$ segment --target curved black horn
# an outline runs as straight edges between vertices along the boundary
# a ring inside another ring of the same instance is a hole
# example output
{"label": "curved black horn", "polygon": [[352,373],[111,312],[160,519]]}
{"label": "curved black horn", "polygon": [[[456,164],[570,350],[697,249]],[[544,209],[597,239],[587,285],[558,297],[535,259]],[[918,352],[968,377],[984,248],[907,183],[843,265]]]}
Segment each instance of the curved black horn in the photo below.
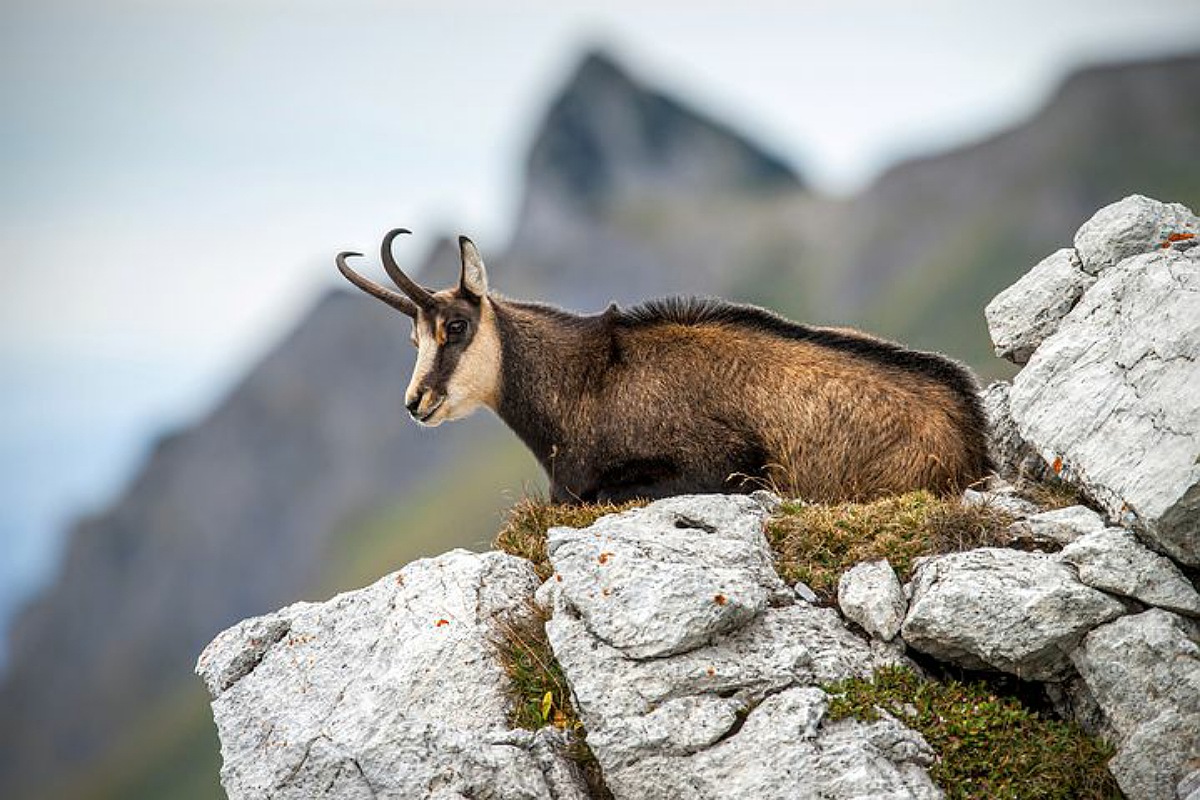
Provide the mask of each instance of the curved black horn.
{"label": "curved black horn", "polygon": [[419,306],[427,309],[434,304],[432,295],[406,275],[399,267],[394,259],[392,252],[392,242],[398,235],[412,233],[406,228],[396,228],[385,235],[381,247],[381,258],[385,269],[391,278],[401,290]]}
{"label": "curved black horn", "polygon": [[346,258],[351,257],[361,257],[361,253],[347,251],[339,253],[336,257],[337,266],[342,275],[363,291],[381,300],[394,308],[411,317],[416,318],[418,311],[418,307],[412,300],[394,291],[379,285],[360,275],[347,265]]}

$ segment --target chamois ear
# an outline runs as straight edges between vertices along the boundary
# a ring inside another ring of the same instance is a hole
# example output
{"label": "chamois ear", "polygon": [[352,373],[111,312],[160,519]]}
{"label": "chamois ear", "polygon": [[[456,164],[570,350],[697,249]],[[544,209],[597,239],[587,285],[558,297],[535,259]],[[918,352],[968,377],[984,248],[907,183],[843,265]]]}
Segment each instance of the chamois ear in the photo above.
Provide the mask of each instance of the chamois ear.
{"label": "chamois ear", "polygon": [[480,298],[486,295],[488,291],[488,284],[486,270],[482,258],[473,242],[465,236],[460,236],[459,241],[462,266],[460,280],[460,290]]}

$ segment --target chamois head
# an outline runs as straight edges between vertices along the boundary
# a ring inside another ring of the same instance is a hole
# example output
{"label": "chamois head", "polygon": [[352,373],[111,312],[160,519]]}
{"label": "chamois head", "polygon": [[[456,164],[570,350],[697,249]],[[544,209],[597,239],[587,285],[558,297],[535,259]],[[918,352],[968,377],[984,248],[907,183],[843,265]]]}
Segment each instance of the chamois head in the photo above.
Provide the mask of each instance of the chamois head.
{"label": "chamois head", "polygon": [[351,252],[340,253],[336,259],[339,270],[350,282],[413,319],[412,343],[418,349],[416,364],[405,397],[406,408],[421,425],[436,426],[443,422],[462,418],[483,405],[495,408],[500,377],[500,346],[496,322],[488,291],[486,269],[477,248],[466,236],[459,236],[461,271],[457,286],[439,291],[431,291],[417,284],[399,268],[392,255],[392,243],[397,235],[411,233],[405,229],[395,229],[383,238],[381,258],[386,271],[403,294],[384,287],[359,275],[346,264],[346,258],[362,254]]}

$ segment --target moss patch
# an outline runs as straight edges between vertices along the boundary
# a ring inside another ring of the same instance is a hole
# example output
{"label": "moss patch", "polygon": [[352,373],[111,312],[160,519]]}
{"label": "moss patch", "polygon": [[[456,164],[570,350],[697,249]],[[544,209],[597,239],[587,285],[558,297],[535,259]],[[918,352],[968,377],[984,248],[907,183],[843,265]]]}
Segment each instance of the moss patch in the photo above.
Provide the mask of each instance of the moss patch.
{"label": "moss patch", "polygon": [[600,517],[645,505],[645,501],[633,501],[622,504],[601,503],[597,504],[567,505],[552,503],[542,498],[526,496],[513,506],[506,514],[503,526],[493,542],[495,549],[524,558],[532,562],[539,577],[544,580],[550,577],[553,572],[548,560],[546,549],[546,533],[552,527],[586,528]]}
{"label": "moss patch", "polygon": [[832,696],[828,714],[830,721],[851,717],[864,721],[877,719],[881,708],[921,733],[940,757],[929,773],[951,800],[1042,798],[1068,800],[1106,800],[1123,796],[1105,765],[1114,752],[1110,746],[1084,734],[1077,725],[1043,718],[1011,698],[997,696],[983,684],[925,682],[909,669],[892,667],[879,670],[872,680],[852,679],[824,687]]}
{"label": "moss patch", "polygon": [[612,795],[604,783],[599,764],[586,742],[586,733],[572,706],[567,682],[549,644],[545,630],[548,614],[537,606],[532,603],[518,620],[499,620],[493,645],[501,663],[510,680],[512,708],[510,721],[513,726],[532,731],[552,725],[569,733],[571,742],[565,754],[579,766],[587,784],[590,798],[594,800],[612,800]]}
{"label": "moss patch", "polygon": [[859,562],[887,558],[902,579],[910,573],[915,557],[1008,543],[1006,529],[1013,519],[997,509],[964,505],[956,498],[941,498],[922,490],[867,503],[813,504],[786,501],[768,523],[766,533],[777,557],[777,569],[786,582],[803,581],[828,603],[836,596],[837,581],[843,572]]}

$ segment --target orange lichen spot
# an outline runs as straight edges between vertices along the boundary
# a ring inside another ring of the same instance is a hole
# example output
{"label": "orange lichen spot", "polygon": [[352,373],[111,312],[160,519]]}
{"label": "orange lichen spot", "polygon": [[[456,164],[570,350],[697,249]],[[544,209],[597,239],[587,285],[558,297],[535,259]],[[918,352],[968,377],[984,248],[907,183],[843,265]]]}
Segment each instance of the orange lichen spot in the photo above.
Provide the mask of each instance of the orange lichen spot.
{"label": "orange lichen spot", "polygon": [[557,582],[562,582],[562,578],[561,574],[555,573],[554,577]]}
{"label": "orange lichen spot", "polygon": [[603,587],[601,594],[606,597],[610,596],[612,592],[611,588],[607,587],[605,587],[604,589]]}
{"label": "orange lichen spot", "polygon": [[716,594],[714,597],[714,602],[720,606],[724,606],[728,601],[726,597],[722,594]]}
{"label": "orange lichen spot", "polygon": [[715,667],[709,666],[706,670],[707,675],[711,677],[715,676],[716,672]]}
{"label": "orange lichen spot", "polygon": [[1061,457],[1055,457],[1055,458],[1052,464],[1052,469],[1056,475],[1061,473],[1063,466],[1063,462]]}
{"label": "orange lichen spot", "polygon": [[403,586],[405,582],[404,574],[398,573],[397,574],[395,579],[397,584]]}
{"label": "orange lichen spot", "polygon": [[610,552],[601,552],[598,558],[598,563],[602,565],[606,564],[613,554]]}
{"label": "orange lichen spot", "polygon": [[449,620],[445,619],[438,619],[435,624],[436,627],[441,627],[449,624]]}
{"label": "orange lichen spot", "polygon": [[1162,248],[1167,248],[1172,244],[1181,241],[1192,239],[1196,237],[1196,233],[1186,232],[1175,232],[1168,235],[1161,245]]}

